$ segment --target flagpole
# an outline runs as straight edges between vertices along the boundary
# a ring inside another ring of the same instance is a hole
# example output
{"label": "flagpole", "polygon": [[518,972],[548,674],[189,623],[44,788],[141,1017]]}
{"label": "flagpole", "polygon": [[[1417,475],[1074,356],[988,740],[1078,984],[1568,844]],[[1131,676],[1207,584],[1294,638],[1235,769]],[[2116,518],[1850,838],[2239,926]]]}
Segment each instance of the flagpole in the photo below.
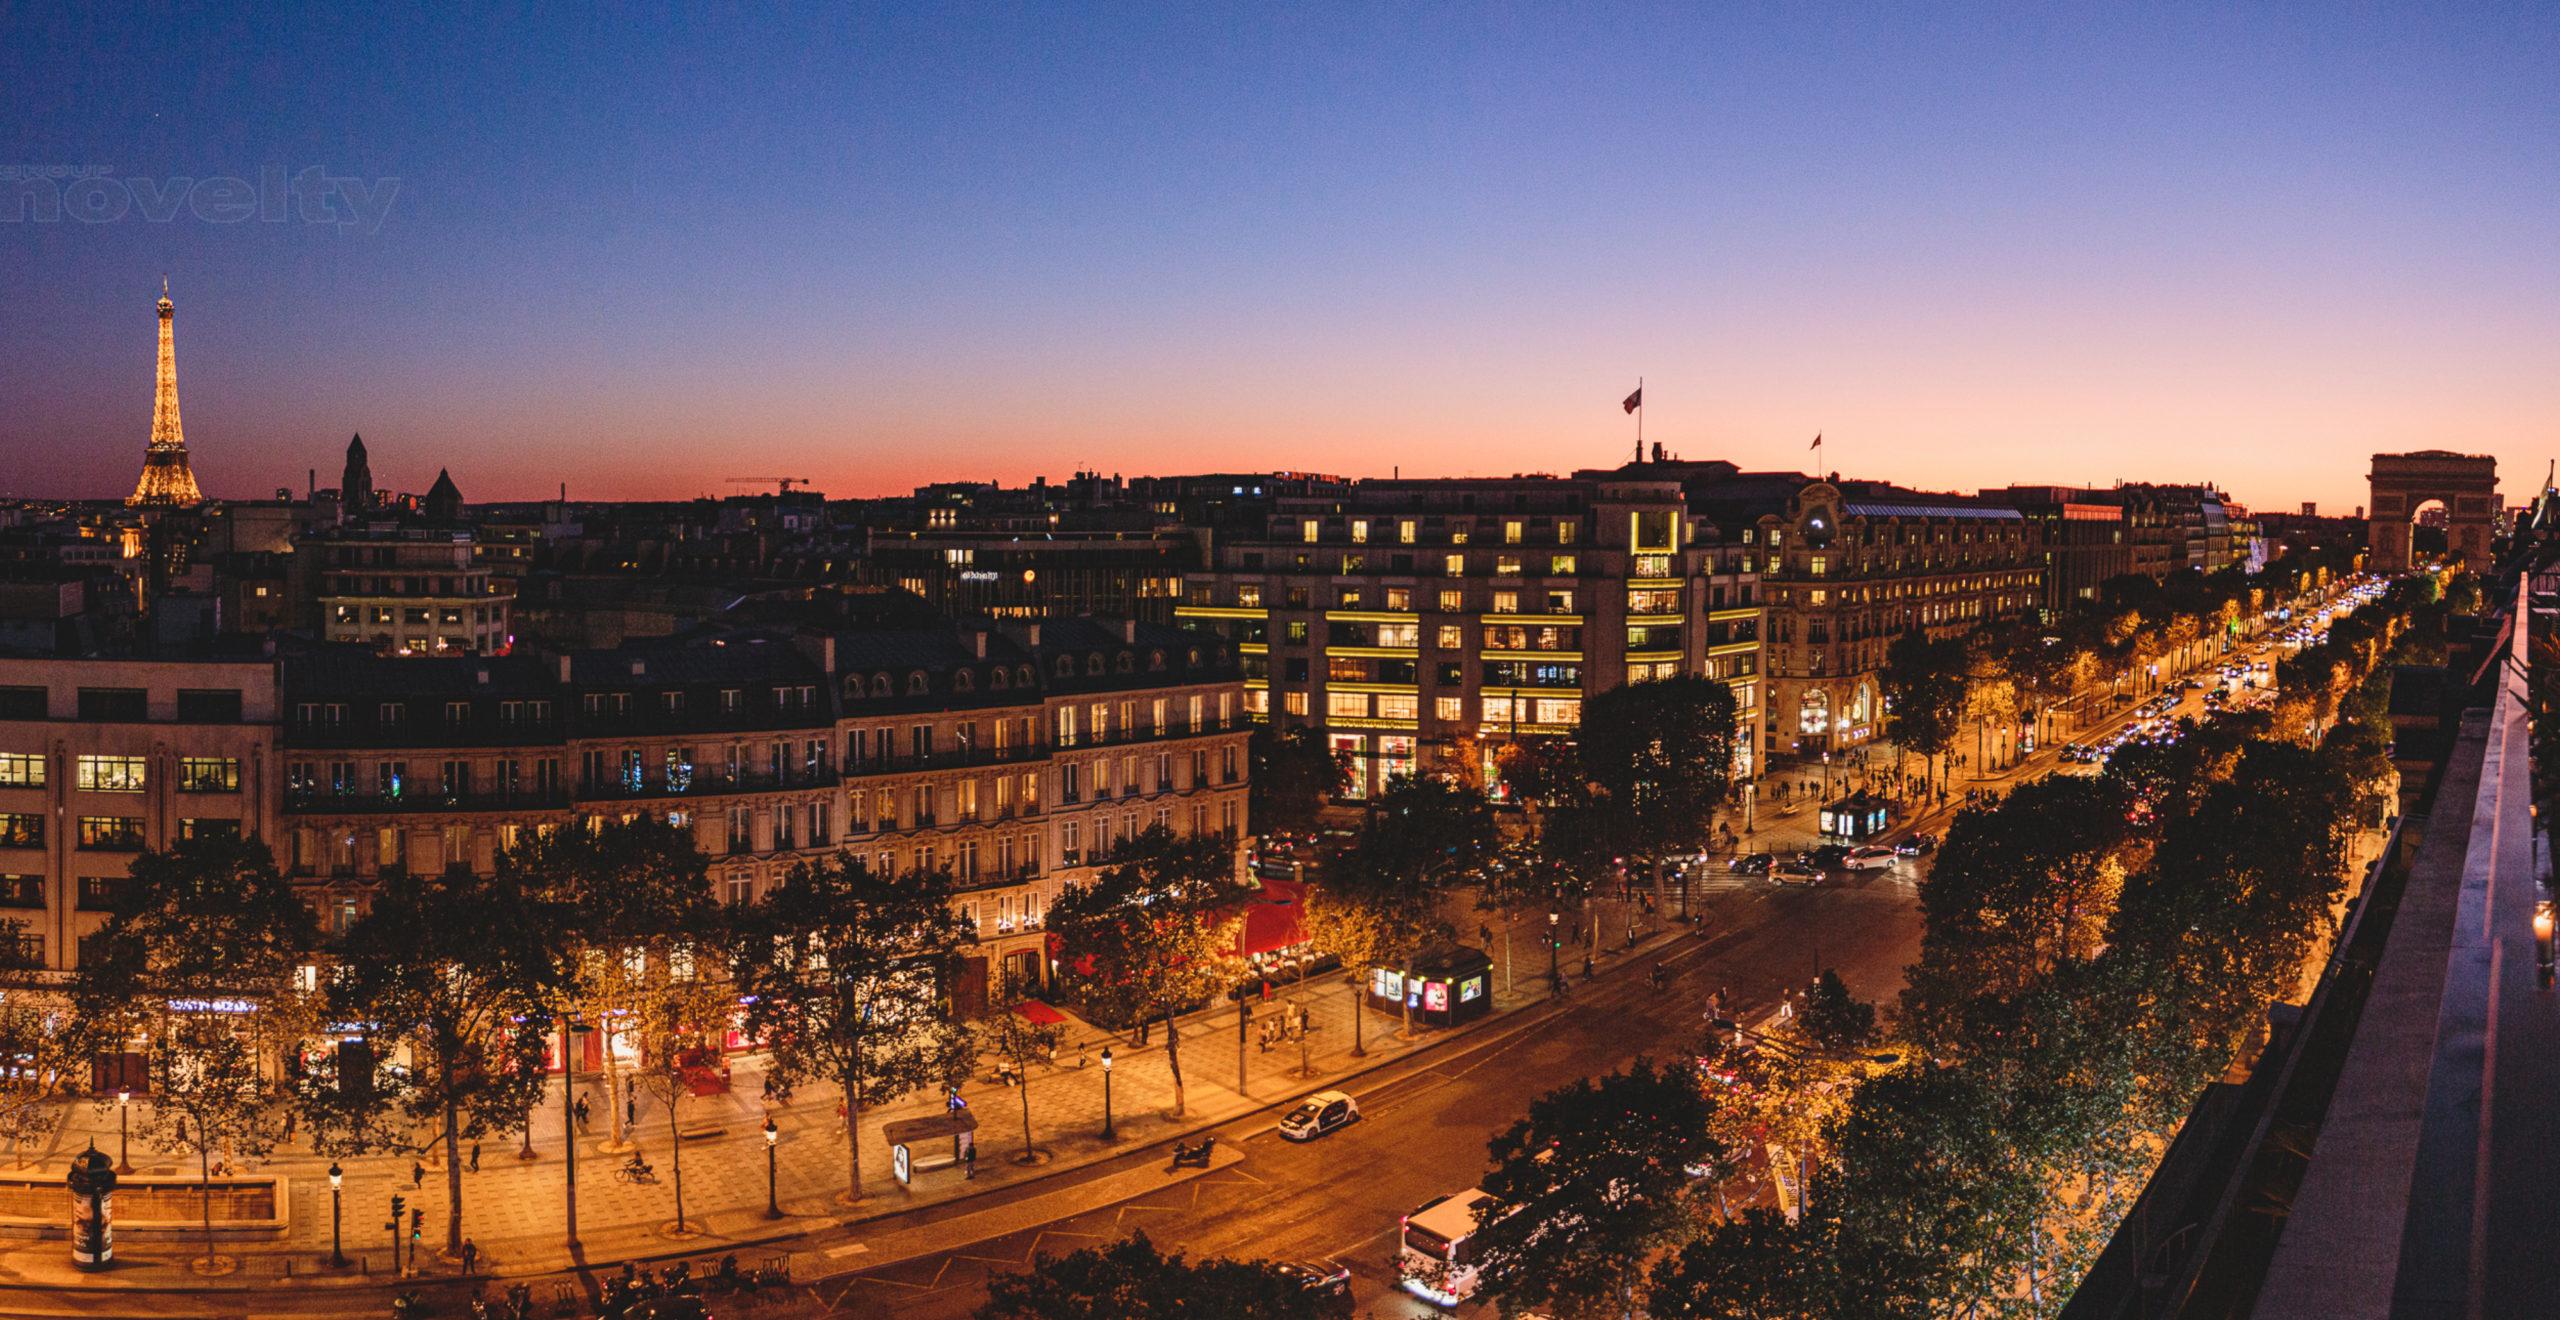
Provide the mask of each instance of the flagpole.
{"label": "flagpole", "polygon": [[1642,427],[1645,404],[1643,396],[1644,380],[1640,374],[1637,395],[1636,419],[1637,424],[1635,461],[1640,464],[1644,459],[1644,448]]}

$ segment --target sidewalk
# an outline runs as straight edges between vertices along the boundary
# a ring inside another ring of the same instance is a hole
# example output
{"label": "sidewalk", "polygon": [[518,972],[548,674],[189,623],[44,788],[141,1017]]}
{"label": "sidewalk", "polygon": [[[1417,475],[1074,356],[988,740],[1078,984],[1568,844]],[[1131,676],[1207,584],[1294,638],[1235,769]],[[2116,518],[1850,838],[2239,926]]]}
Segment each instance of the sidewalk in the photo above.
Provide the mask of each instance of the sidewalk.
{"label": "sidewalk", "polygon": [[[1028,1089],[1035,1164],[1023,1164],[1023,1091],[979,1080],[963,1090],[979,1121],[975,1178],[953,1169],[920,1170],[910,1188],[893,1181],[883,1124],[943,1112],[934,1092],[868,1110],[861,1121],[863,1200],[845,1205],[846,1153],[835,1088],[804,1083],[791,1105],[764,1106],[757,1059],[737,1059],[731,1092],[684,1101],[680,1125],[719,1133],[682,1142],[687,1238],[674,1236],[676,1170],[664,1109],[642,1096],[636,1133],[660,1180],[652,1186],[617,1183],[611,1175],[624,1158],[597,1149],[609,1137],[600,1087],[591,1092],[596,1119],[576,1150],[581,1250],[574,1258],[564,1244],[561,1087],[556,1083],[534,1118],[533,1160],[519,1161],[517,1136],[483,1138],[479,1171],[463,1174],[465,1229],[483,1274],[528,1275],[613,1265],[623,1259],[812,1249],[811,1236],[851,1225],[855,1242],[881,1242],[905,1213],[1054,1178],[1063,1191],[1080,1185],[1059,1175],[1225,1123],[1454,1039],[1516,1023],[1521,1010],[1547,1003],[1542,951],[1524,922],[1511,943],[1522,964],[1509,978],[1496,926],[1491,1016],[1457,1030],[1416,1029],[1413,1040],[1398,1040],[1396,1016],[1370,1011],[1363,1029],[1366,1057],[1352,1056],[1353,995],[1340,971],[1298,985],[1276,986],[1269,1004],[1255,1003],[1239,1086],[1235,1006],[1227,1003],[1180,1020],[1180,1062],[1188,1096],[1184,1114],[1174,1117],[1172,1073],[1160,1022],[1145,1046],[1074,1020],[1056,1066],[1034,1066]],[[219,1279],[197,1277],[185,1263],[202,1252],[200,1237],[169,1230],[118,1233],[116,1269],[99,1275],[73,1270],[63,1232],[15,1235],[0,1253],[0,1286],[225,1292],[293,1285],[348,1286],[391,1281],[391,1236],[383,1227],[394,1192],[426,1211],[423,1273],[452,1279],[459,1266],[438,1260],[450,1209],[440,1167],[413,1188],[408,1155],[344,1161],[343,1239],[349,1270],[326,1269],[332,1234],[328,1162],[297,1146],[248,1167],[284,1178],[290,1226],[281,1236],[222,1240],[240,1271]],[[58,1170],[91,1140],[110,1154],[117,1149],[115,1113],[80,1103],[28,1166]],[[1298,1045],[1259,1047],[1259,1025],[1302,997],[1313,1025],[1307,1051],[1314,1075],[1301,1077]],[[1651,952],[1687,928],[1671,925],[1634,948],[1603,948],[1603,971]],[[766,1218],[766,1117],[779,1129],[772,1165],[781,1220]],[[180,1160],[134,1144],[137,1173],[181,1175]],[[1115,1057],[1108,1088],[1116,1141],[1102,1142],[1106,1043]],[[863,1251],[833,1238],[827,1257]]]}

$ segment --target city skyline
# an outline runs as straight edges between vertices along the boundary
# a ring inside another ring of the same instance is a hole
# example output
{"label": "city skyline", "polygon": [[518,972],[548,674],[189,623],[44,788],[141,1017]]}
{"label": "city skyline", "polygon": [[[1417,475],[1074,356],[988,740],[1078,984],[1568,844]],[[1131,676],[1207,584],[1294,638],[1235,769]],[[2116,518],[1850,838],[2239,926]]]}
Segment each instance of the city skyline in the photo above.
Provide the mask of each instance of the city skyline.
{"label": "city skyline", "polygon": [[[2257,510],[2354,508],[2367,454],[2434,447],[2498,455],[2518,499],[2552,402],[2549,164],[2524,149],[2560,112],[2534,69],[2554,44],[2550,17],[2522,7],[2424,19],[2212,15],[2055,25],[2021,14],[1831,22],[1388,18],[1329,23],[1109,14],[1082,25],[923,13],[765,30],[658,23],[600,32],[555,15],[495,31],[432,20],[357,35],[292,20],[254,31],[208,16],[144,27],[15,15],[6,74],[39,93],[9,139],[14,167],[105,171],[129,210],[118,220],[37,219],[28,179],[11,178],[9,228],[27,265],[0,442],[15,457],[8,495],[120,496],[148,427],[145,309],[166,273],[179,308],[198,476],[216,498],[299,488],[359,431],[376,444],[385,486],[421,490],[443,466],[473,498],[674,498],[731,492],[730,476],[788,472],[839,496],[893,494],[932,480],[1212,470],[1490,476],[1614,465],[1635,441],[1616,400],[1645,378],[1647,440],[1754,468],[1827,469],[1930,488],[2210,480]],[[177,181],[242,180],[254,220],[150,219]],[[268,198],[316,168],[332,190]],[[728,63],[765,71],[744,88],[715,74]]]}

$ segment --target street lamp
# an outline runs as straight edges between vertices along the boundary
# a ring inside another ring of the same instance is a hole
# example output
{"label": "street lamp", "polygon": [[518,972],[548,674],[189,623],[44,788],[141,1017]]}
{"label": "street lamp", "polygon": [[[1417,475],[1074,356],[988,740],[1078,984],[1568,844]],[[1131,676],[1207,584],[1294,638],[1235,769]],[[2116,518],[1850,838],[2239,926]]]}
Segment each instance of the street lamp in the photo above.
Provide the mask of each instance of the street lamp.
{"label": "street lamp", "polygon": [[330,1262],[332,1268],[344,1268],[347,1263],[343,1256],[341,1232],[342,1220],[342,1205],[341,1201],[343,1170],[334,1160],[328,1170],[328,1174],[332,1199],[332,1250]]}
{"label": "street lamp", "polygon": [[571,1019],[564,1018],[561,1027],[563,1077],[562,1104],[564,1139],[564,1183],[566,1246],[574,1255],[581,1247],[578,1231],[576,1168],[577,1130],[575,1107],[575,1079],[578,1034],[589,1029]]}
{"label": "street lamp", "polygon": [[778,1141],[778,1130],[772,1118],[768,1117],[763,1126],[763,1134],[768,1157],[768,1207],[766,1213],[767,1219],[777,1219],[783,1217],[778,1205],[776,1174],[776,1149]]}
{"label": "street lamp", "polygon": [[1100,1138],[1108,1142],[1115,1138],[1112,1108],[1112,1083],[1113,1053],[1107,1045],[1101,1052],[1100,1063],[1103,1073],[1105,1096],[1105,1115]]}
{"label": "street lamp", "polygon": [[128,1175],[135,1172],[129,1161],[129,1111],[130,1089],[120,1089],[118,1093],[119,1133],[119,1157],[116,1172]]}
{"label": "street lamp", "polygon": [[1549,914],[1550,928],[1550,972],[1551,992],[1560,989],[1561,983],[1558,964],[1560,913],[1552,909]]}

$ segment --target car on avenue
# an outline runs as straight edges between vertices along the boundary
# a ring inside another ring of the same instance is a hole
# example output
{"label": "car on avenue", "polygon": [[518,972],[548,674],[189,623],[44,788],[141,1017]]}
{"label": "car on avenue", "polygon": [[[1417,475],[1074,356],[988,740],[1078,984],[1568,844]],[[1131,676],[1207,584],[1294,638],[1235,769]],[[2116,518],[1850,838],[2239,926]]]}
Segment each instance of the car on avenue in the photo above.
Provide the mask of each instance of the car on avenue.
{"label": "car on avenue", "polygon": [[1888,869],[1895,864],[1898,854],[1895,848],[1878,845],[1863,845],[1850,849],[1842,861],[1842,866],[1849,870]]}
{"label": "car on avenue", "polygon": [[1330,1299],[1339,1299],[1346,1303],[1350,1300],[1352,1272],[1349,1267],[1337,1261],[1290,1260],[1273,1262],[1271,1268],[1276,1272],[1298,1283],[1303,1290]]}
{"label": "car on avenue", "polygon": [[1278,1132],[1282,1137],[1295,1141],[1309,1141],[1358,1120],[1361,1116],[1357,1102],[1346,1093],[1328,1090],[1317,1092],[1307,1097],[1279,1121]]}
{"label": "car on avenue", "polygon": [[1808,863],[1800,860],[1789,860],[1778,864],[1770,872],[1770,878],[1781,884],[1813,885],[1819,883],[1823,877],[1823,871]]}
{"label": "car on avenue", "polygon": [[1728,869],[1731,873],[1753,875],[1767,875],[1776,862],[1773,854],[1765,852],[1737,854],[1728,864]]}
{"label": "car on avenue", "polygon": [[1915,832],[1899,841],[1893,846],[1896,853],[1901,856],[1914,857],[1933,852],[1938,842],[1933,834],[1926,832]]}
{"label": "car on avenue", "polygon": [[1798,860],[1816,868],[1829,869],[1842,866],[1850,851],[1849,845],[1834,843],[1825,843],[1799,853]]}

